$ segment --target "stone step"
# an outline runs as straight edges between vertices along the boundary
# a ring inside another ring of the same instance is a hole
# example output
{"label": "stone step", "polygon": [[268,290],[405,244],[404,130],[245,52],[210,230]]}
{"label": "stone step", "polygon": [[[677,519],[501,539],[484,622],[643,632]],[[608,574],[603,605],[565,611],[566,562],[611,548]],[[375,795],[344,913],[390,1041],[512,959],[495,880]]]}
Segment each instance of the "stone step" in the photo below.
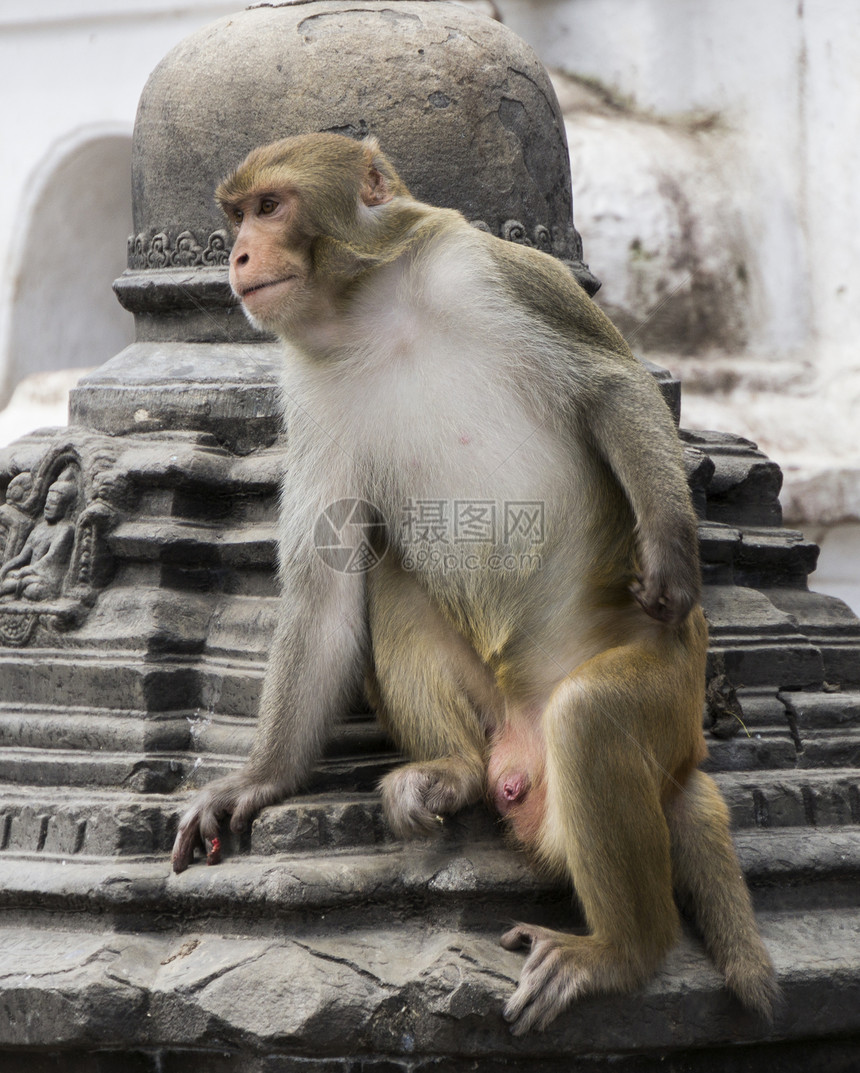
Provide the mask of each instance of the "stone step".
{"label": "stone step", "polygon": [[[151,858],[62,857],[5,852],[0,880],[0,906],[7,915],[50,912],[55,920],[82,912],[146,930],[207,920],[221,933],[265,933],[324,914],[332,926],[412,919],[415,926],[445,921],[518,919],[527,907],[537,923],[577,924],[569,888],[532,871],[525,856],[499,841],[475,843],[454,831],[441,831],[437,837],[405,844],[394,843],[363,852],[348,849],[259,856],[228,856],[215,868],[199,860],[180,875],[172,875],[167,855]],[[761,910],[860,906],[860,827],[846,828],[789,828],[740,832],[736,837],[739,861]]]}
{"label": "stone step", "polygon": [[[134,791],[143,794],[170,794],[180,789],[208,782],[238,769],[242,761],[241,757],[214,754],[201,758],[189,753],[152,753],[145,756],[122,752],[102,752],[89,754],[82,750],[5,748],[0,751],[0,785],[44,787],[48,792],[57,786],[115,788]],[[379,755],[349,756],[336,755],[322,761],[313,777],[311,785],[314,789],[371,790],[391,767],[397,754],[387,752]]]}
{"label": "stone step", "polygon": [[819,549],[815,544],[805,539],[800,531],[788,529],[733,525],[710,521],[700,521],[698,528],[699,544],[703,575],[706,584],[735,584],[757,588],[772,586],[806,587],[807,579],[816,566]]}
{"label": "stone step", "polygon": [[[313,917],[273,935],[225,934],[202,922],[187,922],[180,932],[125,932],[110,923],[76,922],[69,928],[7,918],[0,933],[0,1060],[6,1073],[85,1069],[72,1062],[76,1053],[96,1054],[85,1066],[108,1073],[131,1069],[215,1073],[307,1069],[308,1073],[421,1069],[562,1073],[575,1069],[683,1069],[692,1073],[748,1069],[798,1073],[825,1069],[848,1073],[860,1025],[860,955],[853,912],[837,910],[761,913],[760,925],[777,970],[785,1001],[771,1027],[739,1007],[693,935],[685,934],[651,981],[634,994],[584,999],[564,1012],[546,1032],[515,1039],[500,1014],[522,971],[524,954],[502,950],[498,940],[503,923],[435,922],[417,931],[392,918],[383,925],[338,929]],[[589,1055],[584,1066],[570,1056]]]}
{"label": "stone step", "polygon": [[[773,605],[795,622],[798,628],[822,654],[825,682],[840,683],[845,688],[860,687],[860,620],[844,602],[832,597],[824,597],[813,591],[788,587],[767,590],[767,594]],[[814,588],[814,576],[811,582]]]}
{"label": "stone step", "polygon": [[733,434],[707,430],[682,429],[680,433],[683,442],[704,452],[715,466],[707,490],[707,518],[716,522],[765,526],[780,526],[782,518],[778,495],[782,482],[782,475],[777,464],[760,452],[755,443]]}
{"label": "stone step", "polygon": [[[38,758],[38,751],[54,752],[61,750],[72,752],[156,753],[181,752],[187,767],[222,756],[227,764],[248,756],[253,739],[256,720],[243,716],[234,716],[199,708],[149,713],[140,710],[71,708],[61,710],[55,707],[0,703],[0,750],[12,749],[29,750]],[[327,755],[340,757],[394,751],[390,739],[370,712],[348,715],[336,730],[326,750]]]}
{"label": "stone step", "polygon": [[789,709],[793,717],[801,742],[809,734],[835,729],[860,729],[860,690],[835,690],[828,692],[781,692],[778,697]]}
{"label": "stone step", "polygon": [[120,788],[146,793],[169,793],[176,790],[191,769],[186,754],[152,754],[143,757],[134,753],[104,751],[90,754],[80,749],[34,749],[9,747],[0,750],[0,785],[43,787],[47,796],[53,796],[56,786]]}
{"label": "stone step", "polygon": [[48,708],[38,705],[0,704],[0,749],[55,750],[75,750],[120,752],[129,751],[147,752],[176,751],[187,749],[193,743],[192,728],[199,714],[193,710],[152,713],[123,709],[93,709],[88,707]]}
{"label": "stone step", "polygon": [[770,769],[789,771],[799,768],[851,767],[857,765],[860,758],[860,728],[850,727],[837,731],[823,730],[806,732],[800,744],[793,741],[787,731],[780,727],[764,727],[748,735],[740,735],[728,741],[709,740],[709,758],[702,767],[713,774],[722,771],[746,771],[752,773]]}
{"label": "stone step", "polygon": [[[0,806],[0,851],[11,853],[42,853],[66,858],[78,856],[168,855],[180,816],[189,800],[189,795],[138,794],[121,791],[5,785]],[[345,762],[333,761],[322,766],[316,776],[317,792],[303,794],[261,812],[246,835],[237,839],[224,830],[224,855],[274,856],[279,854],[382,847],[396,844],[384,821],[379,795],[372,790],[381,774],[392,764],[390,757],[365,759],[364,765],[350,764],[346,777],[340,769]],[[828,770],[738,772],[718,773],[715,777],[729,806],[736,831],[860,824],[860,771],[856,767]],[[444,838],[473,842],[497,842],[502,836],[502,825],[491,810],[481,804],[444,820]],[[360,777],[367,785],[363,792],[339,790],[326,793],[318,788]]]}
{"label": "stone step", "polygon": [[155,517],[139,521],[121,522],[109,537],[110,550],[120,559],[139,562],[168,562],[173,565],[214,566],[275,570],[277,541],[275,523],[264,521],[242,526],[199,524],[174,518]]}
{"label": "stone step", "polygon": [[730,809],[734,829],[833,826],[860,824],[860,767],[820,770],[739,772],[719,773],[715,777]]}

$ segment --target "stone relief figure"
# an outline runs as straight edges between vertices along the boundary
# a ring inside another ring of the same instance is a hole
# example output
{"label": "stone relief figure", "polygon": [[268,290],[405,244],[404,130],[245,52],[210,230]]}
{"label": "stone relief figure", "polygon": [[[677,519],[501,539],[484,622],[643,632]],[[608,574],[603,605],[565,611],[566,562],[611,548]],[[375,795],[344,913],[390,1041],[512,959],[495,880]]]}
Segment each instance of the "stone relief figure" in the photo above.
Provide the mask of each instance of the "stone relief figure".
{"label": "stone relief figure", "polygon": [[32,520],[27,511],[27,503],[32,497],[34,484],[31,472],[22,472],[11,478],[6,490],[6,502],[0,506],[0,565],[8,556],[10,559],[16,549],[20,548],[24,538],[32,526]]}
{"label": "stone relief figure", "polygon": [[117,470],[116,452],[102,437],[82,437],[73,448],[65,434],[34,464],[10,477],[5,490],[5,502],[0,503],[0,647],[27,645],[38,628],[55,633],[76,628],[113,574],[113,560],[106,539],[118,522],[132,492],[126,471]]}
{"label": "stone relief figure", "polygon": [[36,602],[47,600],[60,595],[71,558],[75,535],[74,515],[78,497],[78,489],[71,467],[67,467],[48,488],[43,509],[43,518],[31,530],[20,551],[0,567],[0,599],[23,599]]}

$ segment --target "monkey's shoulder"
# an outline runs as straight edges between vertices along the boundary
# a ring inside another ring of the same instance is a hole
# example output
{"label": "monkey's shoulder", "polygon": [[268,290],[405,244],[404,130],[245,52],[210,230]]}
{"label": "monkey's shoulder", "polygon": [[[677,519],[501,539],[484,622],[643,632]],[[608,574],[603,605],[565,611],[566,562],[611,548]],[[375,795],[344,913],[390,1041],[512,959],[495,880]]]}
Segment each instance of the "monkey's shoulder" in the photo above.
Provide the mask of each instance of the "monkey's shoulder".
{"label": "monkey's shoulder", "polygon": [[624,339],[606,315],[589,297],[566,266],[551,254],[481,233],[499,284],[509,295],[512,300],[567,342],[598,348],[602,351],[616,353],[620,358],[634,360]]}

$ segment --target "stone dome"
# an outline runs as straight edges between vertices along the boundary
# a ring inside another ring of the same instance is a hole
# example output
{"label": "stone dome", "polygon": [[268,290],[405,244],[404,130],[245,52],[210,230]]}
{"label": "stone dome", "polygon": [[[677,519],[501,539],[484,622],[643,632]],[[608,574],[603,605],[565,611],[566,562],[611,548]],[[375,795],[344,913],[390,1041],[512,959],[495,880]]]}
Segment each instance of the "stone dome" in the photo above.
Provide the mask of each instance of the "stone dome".
{"label": "stone dome", "polygon": [[573,225],[569,160],[562,116],[550,80],[532,49],[500,23],[462,7],[436,0],[364,0],[353,3],[331,0],[302,0],[289,4],[257,6],[212,23],[176,46],[153,71],[140,100],[133,145],[134,234],[129,241],[129,270],[115,285],[122,304],[137,314],[137,340],[248,340],[260,337],[231,308],[225,269],[230,240],[212,195],[216,185],[254,146],[296,133],[328,130],[357,137],[374,133],[414,194],[424,201],[461,210],[471,222],[505,238],[538,246],[566,261],[590,293],[600,286],[582,263],[581,240]]}

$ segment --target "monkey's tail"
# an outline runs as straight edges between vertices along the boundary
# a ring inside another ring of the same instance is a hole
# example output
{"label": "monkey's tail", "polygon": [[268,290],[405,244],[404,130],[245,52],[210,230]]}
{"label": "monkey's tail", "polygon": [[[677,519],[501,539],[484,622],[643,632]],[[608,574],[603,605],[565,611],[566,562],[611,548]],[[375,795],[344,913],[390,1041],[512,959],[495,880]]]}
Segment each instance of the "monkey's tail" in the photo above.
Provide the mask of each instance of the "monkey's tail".
{"label": "monkey's tail", "polygon": [[709,952],[726,979],[726,984],[746,1006],[771,1022],[780,996],[773,964],[758,932],[749,894],[730,838],[728,810],[713,780],[701,771],[694,771],[683,789],[665,810],[670,832],[675,888],[683,904],[691,909]]}

